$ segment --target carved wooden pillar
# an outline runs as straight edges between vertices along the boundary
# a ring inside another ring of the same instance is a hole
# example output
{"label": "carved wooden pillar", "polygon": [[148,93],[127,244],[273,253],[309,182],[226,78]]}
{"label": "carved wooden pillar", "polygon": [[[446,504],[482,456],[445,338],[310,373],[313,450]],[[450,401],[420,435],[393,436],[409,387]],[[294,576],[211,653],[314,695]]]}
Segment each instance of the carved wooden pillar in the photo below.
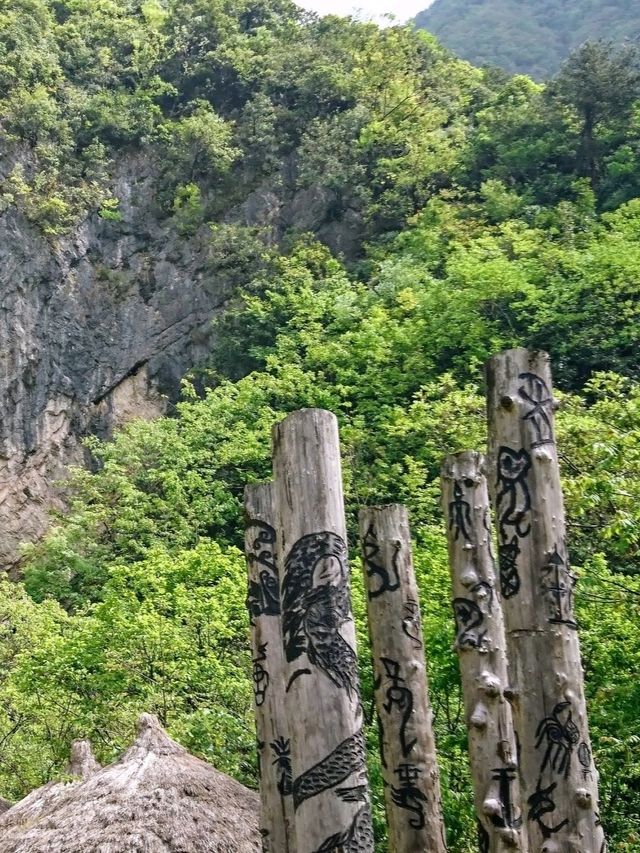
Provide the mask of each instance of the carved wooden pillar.
{"label": "carved wooden pillar", "polygon": [[463,452],[446,458],[442,471],[442,499],[447,528],[449,562],[453,588],[453,609],[456,626],[455,648],[459,656],[467,723],[469,732],[469,752],[479,829],[480,849],[486,853],[510,853],[528,850],[527,833],[521,831],[525,817],[518,778],[517,751],[511,710],[504,625],[493,555],[492,531],[487,483],[482,473],[482,456],[474,452]]}
{"label": "carved wooden pillar", "polygon": [[273,429],[274,475],[278,513],[278,549],[282,557],[281,592],[283,641],[286,660],[286,703],[291,743],[297,850],[301,853],[324,851],[373,851],[373,836],[365,762],[365,747],[356,660],[355,633],[350,603],[349,572],[337,421],[333,414],[316,408],[295,412]]}
{"label": "carved wooden pillar", "polygon": [[491,359],[487,366],[489,433],[489,471],[496,517],[500,580],[506,626],[510,676],[515,691],[514,720],[522,754],[520,759],[530,851],[537,853],[601,853],[606,848],[598,813],[598,786],[589,737],[577,627],[573,611],[574,576],[570,568],[565,537],[565,521],[554,429],[554,408],[548,355],[514,348]]}
{"label": "carved wooden pillar", "polygon": [[279,578],[279,562],[276,550],[276,514],[274,490],[272,483],[246,486],[244,499],[245,517],[245,550],[248,568],[248,593],[247,604],[249,612],[253,658],[253,678],[261,804],[260,828],[264,851],[271,853],[296,853],[292,789],[290,743],[285,705],[285,666],[280,619]]}
{"label": "carved wooden pillar", "polygon": [[445,853],[446,848],[435,740],[432,727],[432,712],[429,700],[418,594],[413,565],[408,513],[403,505],[363,508],[360,513],[360,534],[375,680],[375,697],[380,727],[381,752],[389,833],[389,850],[393,853]]}

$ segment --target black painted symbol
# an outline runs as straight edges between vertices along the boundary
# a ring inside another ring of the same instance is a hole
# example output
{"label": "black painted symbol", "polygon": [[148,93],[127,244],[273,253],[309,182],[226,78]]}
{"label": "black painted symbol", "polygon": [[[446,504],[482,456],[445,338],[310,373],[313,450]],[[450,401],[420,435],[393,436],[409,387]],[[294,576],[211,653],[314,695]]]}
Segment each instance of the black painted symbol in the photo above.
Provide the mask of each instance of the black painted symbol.
{"label": "black painted symbol", "polygon": [[568,819],[563,820],[557,824],[550,826],[543,821],[545,815],[553,813],[557,807],[552,795],[557,786],[557,782],[553,782],[547,788],[541,788],[541,780],[539,780],[535,791],[528,799],[528,820],[538,823],[543,838],[547,839],[561,830],[569,823]]}
{"label": "black painted symbol", "polygon": [[576,583],[576,577],[572,573],[568,565],[560,554],[556,545],[546,564],[542,569],[543,576],[542,583],[542,589],[548,603],[550,615],[549,619],[551,623],[563,624],[571,628],[578,629],[573,616],[573,590]]}
{"label": "black painted symbol", "polygon": [[268,829],[261,827],[260,829],[260,833],[262,844],[262,853],[271,853],[270,833]]}
{"label": "black painted symbol", "polygon": [[277,789],[281,796],[287,796],[291,794],[293,787],[290,740],[280,736],[269,744],[275,757],[272,762],[277,771]]}
{"label": "black painted symbol", "polygon": [[511,527],[519,538],[525,538],[530,532],[530,525],[527,520],[531,507],[531,502],[529,488],[526,479],[531,467],[531,458],[525,449],[517,451],[502,445],[499,450],[498,461],[498,476],[497,483],[498,491],[496,499],[499,532],[501,541],[505,541],[510,537],[507,528]]}
{"label": "black painted symbol", "polygon": [[580,744],[577,751],[579,761],[583,768],[589,769],[591,765],[591,753],[589,748],[587,744],[583,740]]}
{"label": "black painted symbol", "polygon": [[381,551],[374,525],[371,523],[363,539],[363,553],[366,573],[369,578],[378,578],[379,586],[374,590],[368,589],[368,596],[370,600],[376,598],[384,593],[398,590],[400,585],[398,562],[398,557],[402,545],[398,542],[394,543],[394,551],[391,562],[391,570],[387,568],[379,557]]}
{"label": "black painted symbol", "polygon": [[[286,560],[282,588],[282,625],[284,649],[287,661],[294,662],[305,653],[310,663],[322,671],[337,687],[345,689],[350,696],[357,693],[356,655],[352,648],[341,635],[340,628],[351,619],[348,582],[347,549],[342,538],[331,532],[319,532],[302,537],[292,548]],[[309,673],[309,669],[304,667],[295,671],[288,682],[287,691],[299,676]]]}
{"label": "black painted symbol", "polygon": [[422,829],[425,825],[425,805],[427,801],[426,796],[419,786],[420,768],[408,763],[398,765],[394,772],[398,777],[398,786],[391,785],[391,796],[395,805],[412,813],[409,824],[413,829]]}
{"label": "black painted symbol", "polygon": [[456,625],[456,637],[455,644],[457,648],[480,648],[486,635],[486,629],[482,630],[484,622],[484,615],[478,605],[473,600],[462,598],[455,598],[452,603]]}
{"label": "black painted symbol", "polygon": [[457,630],[455,644],[457,648],[482,648],[487,632],[485,617],[491,614],[493,598],[493,589],[487,582],[481,581],[473,586],[470,591],[474,596],[475,600],[463,598],[456,598],[452,601]]}
{"label": "black painted symbol", "polygon": [[265,745],[265,742],[258,739],[256,739],[257,763],[258,777],[260,777],[262,773],[262,757],[261,752]]}
{"label": "black painted symbol", "polygon": [[496,507],[499,539],[498,555],[501,592],[504,598],[508,599],[516,595],[520,591],[521,582],[518,570],[518,558],[521,552],[519,540],[529,535],[531,527],[528,518],[531,508],[531,501],[527,478],[531,465],[530,455],[523,449],[518,451],[504,446],[499,448]]}
{"label": "black painted symbol", "polygon": [[363,802],[367,800],[367,785],[357,785],[349,787],[336,789],[337,796],[344,802]]}
{"label": "black painted symbol", "polygon": [[296,778],[293,784],[293,795],[294,805],[296,809],[305,801],[327,790],[335,787],[346,780],[351,774],[365,771],[365,744],[363,731],[360,730],[341,743],[323,759]]}
{"label": "black painted symbol", "polygon": [[[378,733],[379,749],[382,767],[386,769],[387,765],[385,751],[385,731],[383,721],[379,713],[377,714],[378,728]],[[374,680],[374,690],[379,689],[381,681],[379,677]]]}
{"label": "black painted symbol", "polygon": [[501,810],[500,814],[494,814],[490,816],[491,823],[498,828],[519,828],[522,824],[522,817],[517,812],[514,803],[512,787],[517,775],[515,770],[511,768],[496,768],[491,771],[493,775],[492,779],[498,782],[499,798],[501,805]]}
{"label": "black painted symbol", "polygon": [[258,645],[258,654],[253,660],[252,677],[255,702],[257,707],[262,706],[266,700],[266,696],[270,681],[270,677],[268,672],[262,664],[267,658],[267,649],[268,643]]}
{"label": "black painted symbol", "polygon": [[518,542],[518,536],[513,536],[510,541],[501,543],[498,548],[498,554],[499,572],[501,593],[503,598],[508,599],[516,595],[520,591],[521,582],[518,570],[518,558],[521,552]]}
{"label": "black painted symbol", "polygon": [[481,822],[478,820],[477,824],[478,846],[479,853],[490,853],[490,838],[489,834]]}
{"label": "black painted symbol", "polygon": [[582,768],[582,774],[585,781],[592,778],[591,767],[592,758],[590,749],[586,742],[582,741],[579,745],[577,751],[578,760]]}
{"label": "black painted symbol", "polygon": [[275,553],[276,532],[272,526],[259,520],[251,520],[247,526],[247,531],[257,527],[257,535],[252,543],[252,549],[247,555],[247,560],[251,569],[256,563],[259,567],[257,579],[249,579],[247,603],[251,624],[255,624],[255,619],[262,615],[276,615],[280,614],[279,589],[279,581]]}
{"label": "black painted symbol", "polygon": [[[406,759],[417,742],[417,738],[409,739],[407,733],[407,727],[411,719],[413,708],[413,695],[411,689],[406,686],[406,680],[401,674],[401,666],[399,662],[389,658],[381,657],[380,662],[384,668],[388,686],[385,693],[385,701],[382,706],[388,715],[396,712],[400,716],[399,737],[402,754]],[[378,676],[374,685],[375,690],[380,689],[382,677]]]}
{"label": "black painted symbol", "polygon": [[531,424],[535,435],[535,439],[530,445],[534,447],[554,443],[551,415],[553,408],[553,400],[547,385],[542,378],[535,374],[526,372],[520,374],[518,378],[523,380],[523,384],[519,389],[520,396],[530,404],[531,408],[523,415],[523,419]]}
{"label": "black painted symbol", "polygon": [[495,564],[495,556],[493,550],[493,532],[491,524],[491,509],[487,506],[483,514],[483,527],[487,535],[487,544],[489,555],[493,564]]}
{"label": "black painted symbol", "polygon": [[546,743],[545,752],[540,770],[541,776],[547,767],[557,774],[567,777],[569,773],[571,756],[574,748],[580,738],[580,733],[572,717],[571,703],[566,701],[557,704],[553,710],[552,714],[542,720],[539,724],[536,731],[536,750]]}
{"label": "black painted symbol", "polygon": [[339,853],[374,853],[374,840],[369,803],[365,803],[357,812],[349,828],[344,831],[336,833],[326,839],[314,853],[332,853],[332,851],[339,851]]}
{"label": "black painted symbol", "polygon": [[418,601],[411,599],[407,599],[403,604],[404,616],[402,622],[402,631],[406,637],[412,641],[415,650],[419,650],[423,648],[423,643],[421,639],[421,624],[420,607]]}
{"label": "black painted symbol", "polygon": [[457,541],[460,536],[467,542],[471,541],[473,524],[472,520],[471,505],[468,501],[464,499],[464,493],[461,485],[459,481],[454,481],[454,499],[449,503],[448,512],[448,517],[449,529],[455,533],[453,541]]}

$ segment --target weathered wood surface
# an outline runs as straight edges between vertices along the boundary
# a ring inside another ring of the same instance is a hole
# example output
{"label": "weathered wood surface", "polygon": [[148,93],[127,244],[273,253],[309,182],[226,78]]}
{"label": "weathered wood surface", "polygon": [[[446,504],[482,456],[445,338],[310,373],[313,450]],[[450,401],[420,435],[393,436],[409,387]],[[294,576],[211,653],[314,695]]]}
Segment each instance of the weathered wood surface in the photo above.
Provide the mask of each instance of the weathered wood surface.
{"label": "weathered wood surface", "polygon": [[279,561],[276,549],[276,510],[273,484],[247,485],[244,496],[245,522],[245,551],[248,569],[248,591],[247,604],[249,612],[253,663],[253,680],[261,805],[260,827],[264,851],[291,853],[296,852],[292,788],[289,728],[285,709],[285,664],[280,620]]}
{"label": "weathered wood surface", "polygon": [[366,770],[362,707],[360,701],[355,648],[355,630],[351,611],[344,508],[337,421],[334,415],[323,410],[309,409],[293,413],[273,429],[274,476],[278,514],[278,550],[282,555],[281,592],[283,642],[287,663],[286,705],[290,731],[297,849],[301,853],[324,851],[374,851]]}
{"label": "weathered wood surface", "polygon": [[442,503],[446,521],[456,634],[455,647],[459,657],[469,739],[469,751],[481,848],[488,853],[507,853],[528,850],[527,836],[521,829],[525,816],[520,791],[517,761],[517,751],[510,703],[505,632],[493,553],[493,535],[487,483],[482,471],[483,457],[475,452],[462,452],[446,458],[442,471]]}
{"label": "weathered wood surface", "polygon": [[400,505],[363,508],[360,513],[359,523],[375,682],[375,698],[380,726],[380,744],[383,770],[390,853],[446,853],[439,777],[425,662],[418,593],[412,559],[412,550],[407,509]]}
{"label": "weathered wood surface", "polygon": [[565,538],[565,523],[554,428],[554,404],[548,355],[517,348],[492,358],[487,366],[489,433],[489,467],[498,536],[499,565],[511,683],[515,688],[514,721],[521,748],[520,761],[530,851],[548,853],[601,853],[606,847],[598,813],[598,780],[591,753],[577,628],[573,610],[574,576],[570,569]]}

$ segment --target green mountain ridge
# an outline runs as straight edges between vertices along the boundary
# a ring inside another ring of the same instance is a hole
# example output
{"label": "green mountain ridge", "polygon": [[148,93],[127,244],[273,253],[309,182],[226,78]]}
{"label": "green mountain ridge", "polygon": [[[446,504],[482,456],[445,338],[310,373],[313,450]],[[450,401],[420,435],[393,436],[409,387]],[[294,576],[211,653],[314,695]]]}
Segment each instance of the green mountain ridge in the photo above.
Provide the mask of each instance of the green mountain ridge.
{"label": "green mountain ridge", "polygon": [[592,0],[460,0],[436,0],[433,4],[416,16],[414,24],[433,33],[454,53],[476,65],[496,65],[511,73],[523,73],[538,79],[545,79],[556,73],[573,49],[588,41],[605,40],[620,44],[640,38],[640,8],[629,0],[609,0],[603,3]]}

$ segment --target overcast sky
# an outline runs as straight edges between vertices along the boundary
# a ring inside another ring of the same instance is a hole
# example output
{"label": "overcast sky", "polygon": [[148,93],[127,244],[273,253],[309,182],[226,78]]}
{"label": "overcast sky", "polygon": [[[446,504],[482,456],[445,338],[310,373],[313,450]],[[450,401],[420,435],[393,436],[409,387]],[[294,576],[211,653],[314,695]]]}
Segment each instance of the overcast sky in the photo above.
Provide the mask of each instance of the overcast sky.
{"label": "overcast sky", "polygon": [[358,0],[322,0],[295,0],[302,6],[323,15],[328,14],[339,14],[343,15],[354,14],[362,18],[380,20],[385,13],[392,13],[400,23],[413,17],[425,8],[430,5],[430,0]]}

